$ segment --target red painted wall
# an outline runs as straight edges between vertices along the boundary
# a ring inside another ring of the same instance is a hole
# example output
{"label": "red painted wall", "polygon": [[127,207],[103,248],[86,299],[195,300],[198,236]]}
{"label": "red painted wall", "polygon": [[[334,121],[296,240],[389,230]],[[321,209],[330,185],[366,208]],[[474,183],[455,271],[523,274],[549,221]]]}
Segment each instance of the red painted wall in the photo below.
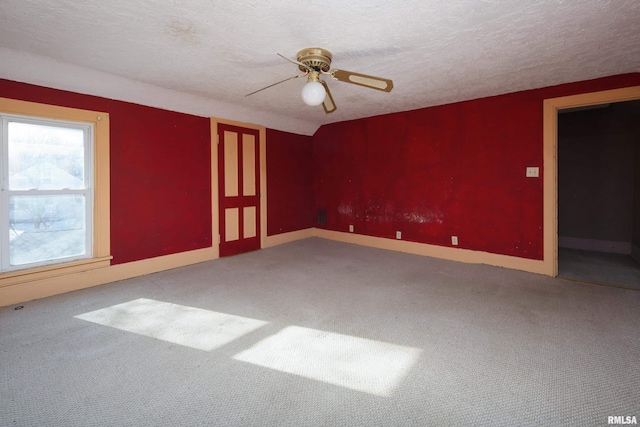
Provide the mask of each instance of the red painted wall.
{"label": "red painted wall", "polygon": [[[462,248],[533,259],[543,259],[543,188],[542,184],[543,138],[543,99],[628,86],[640,85],[640,73],[630,74],[527,91],[323,126],[313,136],[314,180],[315,207],[327,211],[327,230],[347,231],[350,224],[354,225],[356,233],[394,239],[396,231],[401,231],[403,240],[446,246],[451,246],[451,235],[457,235]],[[526,166],[540,166],[541,178],[525,178]]]}
{"label": "red painted wall", "polygon": [[[452,234],[459,236],[460,247],[533,259],[542,259],[542,179],[526,179],[523,172],[527,166],[542,166],[542,99],[640,84],[640,74],[636,73],[499,96],[324,126],[311,138],[268,129],[267,144],[268,234],[272,235],[315,226],[315,209],[327,210],[327,229],[346,231],[352,223],[357,233],[390,238],[399,230],[405,240],[448,246]],[[109,112],[111,120],[111,244],[115,264],[211,246],[211,219],[210,132],[208,119],[149,107],[10,81],[0,79],[0,96],[9,98]]]}
{"label": "red painted wall", "polygon": [[111,136],[110,154],[111,170],[111,239],[112,265],[211,246],[211,179],[209,119],[123,102],[47,88],[0,79],[0,96],[2,97],[62,106],[103,111],[110,114]]}
{"label": "red painted wall", "polygon": [[314,213],[313,180],[313,152],[312,137],[294,134],[275,130],[267,129],[266,161],[267,165],[267,235],[272,235],[309,228],[314,226],[315,217]]}

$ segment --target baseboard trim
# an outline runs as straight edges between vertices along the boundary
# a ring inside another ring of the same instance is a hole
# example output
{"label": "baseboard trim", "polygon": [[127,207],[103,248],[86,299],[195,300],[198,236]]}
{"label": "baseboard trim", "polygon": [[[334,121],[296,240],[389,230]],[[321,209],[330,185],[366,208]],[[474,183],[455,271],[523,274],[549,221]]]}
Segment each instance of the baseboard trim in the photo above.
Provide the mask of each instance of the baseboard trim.
{"label": "baseboard trim", "polygon": [[163,256],[81,272],[77,272],[50,278],[11,285],[0,288],[0,306],[6,306],[86,288],[148,274],[216,259],[217,254],[213,247]]}
{"label": "baseboard trim", "polygon": [[591,251],[611,253],[622,254],[629,255],[632,250],[631,242],[613,241],[580,238],[563,236],[558,236],[558,247],[567,248]]}
{"label": "baseboard trim", "polygon": [[[126,279],[216,259],[218,258],[218,252],[214,247],[201,249],[158,257],[86,271],[40,280],[33,281],[0,288],[0,306],[6,306]],[[466,263],[483,264],[549,275],[548,263],[541,261],[465,249],[448,247],[341,232],[315,228],[301,230],[269,236],[264,240],[263,249],[312,237],[413,254]],[[640,248],[636,248],[639,260],[640,258]]]}
{"label": "baseboard trim", "polygon": [[316,236],[321,238],[372,247],[437,258],[460,262],[478,264],[484,264],[542,274],[550,275],[548,264],[540,260],[534,260],[459,248],[448,247],[398,240],[320,229],[316,229]]}
{"label": "baseboard trim", "polygon": [[312,228],[268,237],[266,247],[271,247],[307,238],[314,237],[388,250],[467,263],[483,264],[542,274],[550,275],[549,263],[539,260],[535,260],[472,250],[448,247],[398,240],[348,233],[316,228]]}
{"label": "baseboard trim", "polygon": [[262,248],[267,248],[280,245],[307,238],[313,237],[317,237],[317,233],[315,227],[306,229],[283,233],[266,237],[265,242]]}

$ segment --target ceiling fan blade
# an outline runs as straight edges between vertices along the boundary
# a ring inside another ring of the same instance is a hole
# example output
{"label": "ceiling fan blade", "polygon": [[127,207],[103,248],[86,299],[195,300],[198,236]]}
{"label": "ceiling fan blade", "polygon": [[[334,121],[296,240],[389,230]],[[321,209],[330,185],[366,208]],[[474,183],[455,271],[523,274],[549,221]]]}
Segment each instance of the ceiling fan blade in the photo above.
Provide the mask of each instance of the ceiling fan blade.
{"label": "ceiling fan blade", "polygon": [[329,114],[335,111],[337,108],[329,90],[328,86],[325,82],[321,80],[320,82],[324,87],[326,91],[326,95],[322,105],[326,113]]}
{"label": "ceiling fan blade", "polygon": [[288,58],[285,56],[279,53],[276,54],[278,55],[284,59],[297,65],[303,69],[305,69],[309,71],[314,71],[313,69],[305,64],[295,60]]}
{"label": "ceiling fan blade", "polygon": [[301,75],[295,75],[297,76],[290,77],[281,81],[279,81],[277,82],[262,88],[250,93],[245,95],[245,97],[249,96],[264,90],[272,87],[279,84],[295,78],[301,77]]}
{"label": "ceiling fan blade", "polygon": [[334,69],[330,71],[331,77],[339,81],[350,83],[367,87],[387,92],[390,92],[393,88],[393,84],[392,80],[348,71]]}

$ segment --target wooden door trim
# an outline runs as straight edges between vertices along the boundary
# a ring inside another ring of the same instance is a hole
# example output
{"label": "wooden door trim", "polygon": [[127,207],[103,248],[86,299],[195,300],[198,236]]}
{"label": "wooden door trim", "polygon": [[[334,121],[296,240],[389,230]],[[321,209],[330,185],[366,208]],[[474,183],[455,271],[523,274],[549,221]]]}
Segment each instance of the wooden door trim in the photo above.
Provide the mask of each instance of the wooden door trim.
{"label": "wooden door trim", "polygon": [[546,99],[543,102],[543,151],[544,155],[543,174],[543,195],[544,201],[543,205],[544,219],[543,227],[544,263],[543,273],[555,277],[558,273],[558,197],[557,180],[558,110],[566,108],[571,108],[608,103],[621,102],[640,99],[640,86],[632,86],[623,88],[586,93]]}

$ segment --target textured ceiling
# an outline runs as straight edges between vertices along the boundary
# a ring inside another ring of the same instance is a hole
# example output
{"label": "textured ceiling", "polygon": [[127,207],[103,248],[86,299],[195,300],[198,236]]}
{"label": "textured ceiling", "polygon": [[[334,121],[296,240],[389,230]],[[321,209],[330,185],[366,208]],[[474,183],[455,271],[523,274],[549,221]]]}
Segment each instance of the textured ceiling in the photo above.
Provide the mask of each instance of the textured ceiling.
{"label": "textured ceiling", "polygon": [[[289,0],[251,1],[173,0],[1,0],[0,5],[0,77],[138,103],[205,116],[217,116],[310,135],[322,124],[423,107],[616,74],[640,71],[640,0],[406,0],[297,1]],[[246,98],[245,94],[300,73],[295,65],[277,56],[278,52],[292,59],[301,48],[318,46],[333,52],[332,67],[393,79],[394,91],[387,93],[326,79],[339,110],[327,116],[321,107],[307,107],[299,95],[305,79],[293,79]]]}

